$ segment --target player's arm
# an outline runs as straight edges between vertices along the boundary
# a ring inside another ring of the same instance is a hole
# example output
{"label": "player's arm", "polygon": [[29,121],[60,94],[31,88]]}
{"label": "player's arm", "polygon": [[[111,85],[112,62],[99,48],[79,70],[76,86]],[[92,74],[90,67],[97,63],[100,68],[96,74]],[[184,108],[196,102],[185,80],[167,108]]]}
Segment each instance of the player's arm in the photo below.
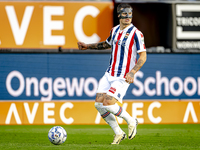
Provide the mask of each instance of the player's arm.
{"label": "player's arm", "polygon": [[146,51],[142,51],[144,52],[139,53],[139,58],[136,64],[131,71],[134,75],[138,70],[139,72],[139,69],[143,66],[146,61]]}
{"label": "player's arm", "polygon": [[102,50],[107,49],[112,47],[105,41],[102,42],[90,44],[86,44],[82,42],[77,42],[79,50],[93,49]]}
{"label": "player's arm", "polygon": [[147,58],[146,53],[146,51],[141,52],[139,54],[139,58],[137,62],[130,72],[126,74],[125,78],[128,83],[133,83],[134,81],[134,74],[143,66],[146,61],[146,56]]}

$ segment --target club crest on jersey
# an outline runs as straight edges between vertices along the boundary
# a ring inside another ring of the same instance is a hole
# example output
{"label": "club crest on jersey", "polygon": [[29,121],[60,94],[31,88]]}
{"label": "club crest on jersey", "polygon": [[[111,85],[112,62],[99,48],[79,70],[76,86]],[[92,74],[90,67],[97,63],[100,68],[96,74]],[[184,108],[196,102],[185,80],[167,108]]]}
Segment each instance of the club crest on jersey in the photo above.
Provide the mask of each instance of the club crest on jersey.
{"label": "club crest on jersey", "polygon": [[116,91],[116,89],[112,87],[109,89],[109,93],[110,92],[114,94]]}
{"label": "club crest on jersey", "polygon": [[126,33],[125,38],[128,38],[129,34],[130,33]]}

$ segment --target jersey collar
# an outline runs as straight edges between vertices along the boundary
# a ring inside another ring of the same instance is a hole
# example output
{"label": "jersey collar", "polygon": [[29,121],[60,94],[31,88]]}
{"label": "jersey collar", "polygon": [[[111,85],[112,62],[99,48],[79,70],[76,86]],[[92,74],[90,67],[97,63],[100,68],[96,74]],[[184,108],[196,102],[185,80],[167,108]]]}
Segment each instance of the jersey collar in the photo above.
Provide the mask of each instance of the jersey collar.
{"label": "jersey collar", "polygon": [[118,31],[121,32],[123,31],[125,33],[129,28],[133,26],[132,22],[131,24],[122,30]]}

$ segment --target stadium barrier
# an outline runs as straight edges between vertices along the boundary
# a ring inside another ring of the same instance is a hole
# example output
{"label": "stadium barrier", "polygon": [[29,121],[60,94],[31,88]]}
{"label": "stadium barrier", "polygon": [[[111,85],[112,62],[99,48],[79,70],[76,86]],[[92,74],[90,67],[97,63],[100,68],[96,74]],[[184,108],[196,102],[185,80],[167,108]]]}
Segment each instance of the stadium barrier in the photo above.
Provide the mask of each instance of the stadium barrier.
{"label": "stadium barrier", "polygon": [[[0,61],[0,124],[89,124],[103,124],[104,122],[98,114],[94,107],[94,101],[99,81],[107,67],[110,54],[21,54],[15,54],[0,54]],[[200,116],[200,75],[199,77],[200,67],[199,54],[148,54],[147,62],[135,76],[135,81],[130,86],[124,98],[123,107],[133,116],[137,116],[140,123],[146,124],[157,123],[199,123]],[[124,123],[122,120],[118,119],[119,123]],[[171,101],[165,101],[166,99]]]}
{"label": "stadium barrier", "polygon": [[[63,101],[55,102],[57,101],[45,102],[28,102],[23,101],[19,102],[15,102],[0,102],[0,124],[3,125],[28,125],[32,124],[36,125],[59,124],[61,125],[66,124],[68,125],[73,124],[105,124],[105,122],[97,111],[94,106],[94,102],[88,101]],[[130,113],[133,117],[137,117],[140,124],[175,124],[200,123],[200,101],[189,101],[191,100],[183,101],[174,100],[172,101],[140,101],[142,100],[136,101],[129,100],[124,102],[121,106]],[[124,124],[126,123],[122,118],[117,118],[119,124]]]}
{"label": "stadium barrier", "polygon": [[[51,53],[1,53],[0,58],[0,125],[29,124],[105,124],[104,120],[98,114],[94,107],[94,101],[97,87],[99,81],[107,67],[110,56],[108,53],[101,54],[59,53],[55,54]],[[77,41],[90,42],[98,42],[107,38],[110,30],[114,25],[118,23],[117,14],[113,15],[113,2],[38,2],[11,2],[5,1],[0,3],[0,18],[3,22],[0,29],[0,50],[13,49],[27,50],[29,52],[41,51],[45,48],[48,52],[59,47],[66,49],[77,49]],[[147,61],[140,71],[136,74],[134,84],[131,84],[124,99],[123,108],[127,110],[132,116],[136,116],[141,124],[195,123],[199,123],[200,115],[199,109],[200,105],[200,67],[199,54],[148,54]],[[199,3],[188,6],[187,4],[165,3],[137,3],[130,4],[134,7],[133,22],[144,34],[147,47],[158,46],[162,46],[175,52],[199,52]],[[121,118],[117,119],[120,124],[125,123]],[[190,22],[187,24],[182,24],[185,19]],[[148,27],[143,25],[148,23]],[[194,30],[198,34],[193,34]],[[190,24],[191,21],[196,24]]]}

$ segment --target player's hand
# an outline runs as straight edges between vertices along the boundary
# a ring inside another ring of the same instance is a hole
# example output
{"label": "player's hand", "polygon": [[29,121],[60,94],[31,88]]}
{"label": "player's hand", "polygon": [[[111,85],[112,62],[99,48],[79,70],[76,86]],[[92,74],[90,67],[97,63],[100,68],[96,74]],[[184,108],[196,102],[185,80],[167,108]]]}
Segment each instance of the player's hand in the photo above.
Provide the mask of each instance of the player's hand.
{"label": "player's hand", "polygon": [[134,82],[134,73],[130,71],[130,72],[127,73],[125,77],[126,80],[125,81],[130,84]]}
{"label": "player's hand", "polygon": [[86,44],[82,42],[77,42],[79,50],[86,50],[87,48],[87,44]]}

